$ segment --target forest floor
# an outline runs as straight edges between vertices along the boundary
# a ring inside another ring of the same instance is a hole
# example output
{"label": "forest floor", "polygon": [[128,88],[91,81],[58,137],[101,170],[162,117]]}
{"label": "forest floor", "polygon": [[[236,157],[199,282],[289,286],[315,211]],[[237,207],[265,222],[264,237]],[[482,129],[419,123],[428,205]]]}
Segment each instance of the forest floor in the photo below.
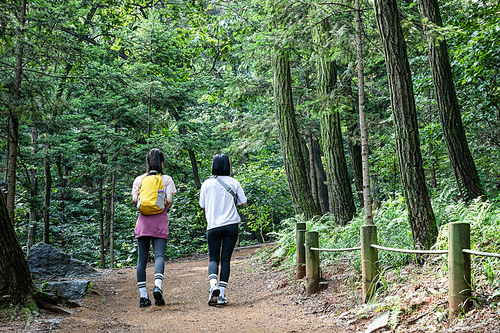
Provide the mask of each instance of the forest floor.
{"label": "forest floor", "polygon": [[[310,298],[305,295],[304,281],[293,280],[293,272],[274,269],[271,264],[262,264],[262,260],[255,261],[257,248],[241,248],[234,252],[231,265],[231,275],[227,292],[229,303],[222,307],[209,307],[207,303],[209,286],[207,276],[208,259],[206,255],[197,255],[186,258],[167,261],[163,286],[165,305],[140,308],[135,267],[109,270],[101,270],[102,276],[90,279],[93,284],[91,292],[80,301],[81,307],[69,309],[71,315],[54,314],[42,311],[30,321],[20,318],[0,323],[0,332],[224,332],[469,332],[500,332],[500,309],[490,306],[477,307],[453,322],[449,322],[446,314],[447,302],[446,281],[435,277],[440,275],[431,270],[416,269],[410,265],[398,272],[397,277],[389,275],[386,280],[389,286],[378,300],[366,305],[361,302],[361,290],[352,269],[342,263],[322,269],[326,289]],[[383,317],[390,313],[389,323],[377,331],[372,328],[377,317]],[[152,264],[148,264],[148,278],[152,277]],[[148,283],[148,292],[152,299],[151,283],[152,279]],[[391,279],[399,282],[391,284]]]}

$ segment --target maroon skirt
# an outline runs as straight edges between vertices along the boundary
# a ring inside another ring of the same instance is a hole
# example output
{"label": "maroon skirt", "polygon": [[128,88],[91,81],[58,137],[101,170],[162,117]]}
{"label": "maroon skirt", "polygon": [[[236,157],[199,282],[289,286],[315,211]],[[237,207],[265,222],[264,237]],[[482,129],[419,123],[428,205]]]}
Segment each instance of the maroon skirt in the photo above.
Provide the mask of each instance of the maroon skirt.
{"label": "maroon skirt", "polygon": [[145,215],[140,213],[136,223],[135,230],[135,238],[146,236],[154,237],[159,238],[168,239],[169,231],[169,222],[166,210],[162,211],[164,212],[158,214],[152,215]]}

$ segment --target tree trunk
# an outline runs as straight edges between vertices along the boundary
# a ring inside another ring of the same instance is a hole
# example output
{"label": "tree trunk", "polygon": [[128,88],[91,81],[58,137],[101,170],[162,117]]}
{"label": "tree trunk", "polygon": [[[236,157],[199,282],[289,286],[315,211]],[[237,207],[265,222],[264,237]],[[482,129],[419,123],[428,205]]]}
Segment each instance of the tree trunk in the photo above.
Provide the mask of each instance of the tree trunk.
{"label": "tree trunk", "polygon": [[10,117],[11,122],[9,148],[9,155],[8,159],[9,163],[7,172],[8,176],[8,181],[7,186],[8,190],[7,203],[7,207],[10,217],[14,220],[16,185],[17,161],[17,154],[19,138],[19,120],[18,116],[16,112],[11,112]]}
{"label": "tree trunk", "polygon": [[[325,157],[326,171],[327,172],[334,206],[329,208],[333,211],[333,215],[338,224],[345,224],[352,219],[355,213],[355,208],[351,185],[348,174],[342,139],[342,134],[339,113],[332,100],[331,93],[336,85],[337,77],[335,61],[330,61],[324,49],[318,49],[318,54],[316,65],[318,74],[317,85],[317,97],[321,101],[320,118],[321,135]],[[331,29],[327,21],[325,20],[316,26],[314,33],[316,44],[323,45],[325,38]]]}
{"label": "tree trunk", "polygon": [[359,0],[355,0],[355,19],[357,59],[358,87],[358,104],[360,124],[361,148],[362,172],[363,198],[364,215],[365,225],[373,225],[373,218],[372,209],[369,164],[368,131],[366,121],[364,87],[364,69],[362,47],[362,36],[361,34],[362,26],[360,10],[360,4]]}
{"label": "tree trunk", "polygon": [[317,185],[318,193],[318,199],[322,215],[329,212],[329,202],[327,181],[326,174],[322,161],[321,154],[321,149],[317,138],[313,136],[313,140],[312,144],[313,148],[314,164],[315,168]]}
{"label": "tree trunk", "polygon": [[150,135],[151,129],[151,87],[150,89],[148,99],[148,105],[147,122],[147,130],[146,137],[148,144],[149,142]]}
{"label": "tree trunk", "polygon": [[384,50],[395,131],[397,153],[404,195],[408,210],[409,223],[412,229],[414,244],[415,248],[423,248],[428,249],[435,243],[437,236],[437,228],[425,182],[425,178],[421,155],[416,111],[410,70],[405,43],[399,17],[396,0],[375,0],[375,8],[377,24]]}
{"label": "tree trunk", "polygon": [[[109,186],[108,185],[104,191],[105,199],[105,220],[104,241],[104,248],[109,250],[110,238],[110,232],[111,210],[111,187]],[[110,176],[108,179],[108,183],[111,184],[112,180]]]}
{"label": "tree trunk", "polygon": [[305,163],[301,149],[301,144],[296,121],[292,93],[290,67],[288,56],[284,55],[273,54],[272,59],[273,79],[273,83],[276,115],[279,129],[279,134],[284,163],[286,171],[289,186],[292,198],[296,205],[296,214],[304,214],[305,219],[309,219],[316,215],[320,215],[320,210],[313,200],[310,183],[307,178],[307,172]]}
{"label": "tree trunk", "polygon": [[194,150],[193,150],[189,148],[188,151],[188,153],[190,158],[192,169],[193,177],[194,183],[195,181],[195,185],[199,190],[201,187],[201,182],[199,176],[198,167],[196,159]]}
{"label": "tree trunk", "polygon": [[21,102],[21,88],[23,73],[24,45],[24,31],[26,20],[26,0],[21,0],[18,14],[19,26],[16,32],[18,39],[18,46],[16,49],[16,59],[14,93],[13,91],[14,105],[10,109],[10,121],[11,125],[10,130],[9,153],[8,159],[9,163],[7,172],[8,176],[8,184],[7,209],[10,217],[14,220],[16,185],[17,158],[19,139],[19,118],[18,113]]}
{"label": "tree trunk", "polygon": [[[7,182],[8,178],[9,162],[10,150],[10,135],[8,132],[7,137],[7,142],[5,162],[5,167],[3,181],[6,182]],[[6,127],[10,128],[10,118],[8,121],[8,126]]]}
{"label": "tree trunk", "polygon": [[[436,160],[434,156],[434,148],[433,141],[431,141],[429,145],[429,166],[431,182],[432,187],[433,191],[437,191],[436,167]],[[432,117],[431,96],[431,90],[427,88],[428,106],[429,124],[432,124]]]}
{"label": "tree trunk", "polygon": [[323,150],[325,154],[326,172],[329,174],[330,186],[332,190],[334,206],[333,213],[335,220],[340,224],[345,224],[352,219],[355,213],[355,209],[354,200],[348,174],[346,161],[343,148],[340,123],[340,118],[338,112],[329,113],[326,109],[320,116],[322,143],[323,141]]}
{"label": "tree trunk", "polygon": [[354,182],[357,196],[360,203],[361,207],[364,207],[363,188],[363,172],[362,174],[363,169],[362,148],[361,143],[354,138],[350,137],[348,139],[348,144],[350,155],[350,162],[352,167],[353,173]]}
{"label": "tree trunk", "polygon": [[449,157],[459,189],[465,201],[469,202],[473,199],[482,196],[485,194],[480,182],[476,167],[469,148],[462,121],[460,111],[453,80],[445,38],[437,34],[434,28],[442,28],[442,22],[437,0],[418,0],[419,8],[424,21],[427,20],[432,24],[424,24],[427,35],[429,54],[437,103],[444,137]]}
{"label": "tree trunk", "polygon": [[62,161],[62,157],[59,153],[56,157],[56,165],[58,172],[59,183],[58,186],[59,186],[58,193],[59,193],[58,198],[59,201],[58,206],[58,210],[63,214],[61,214],[63,221],[61,222],[65,223],[66,221],[65,214],[61,212],[63,212],[65,208],[65,203],[66,195],[65,197],[66,189],[66,184],[64,168]]}
{"label": "tree trunk", "polygon": [[[38,181],[35,167],[30,167],[30,197],[29,226],[28,242],[27,246],[29,251],[34,244],[36,239],[36,222],[38,219],[37,215],[38,206],[35,199],[38,194]],[[32,131],[32,160],[36,162],[36,157],[38,150],[38,136],[37,129],[35,124],[33,124]]]}
{"label": "tree trunk", "polygon": [[[363,190],[363,164],[361,138],[361,123],[360,119],[359,106],[362,104],[365,130],[367,128],[366,124],[364,94],[364,70],[362,54],[362,44],[361,36],[356,35],[356,38],[360,40],[355,42],[360,45],[360,59],[358,59],[358,68],[361,68],[361,73],[358,72],[358,94],[357,98],[358,104],[358,108],[355,107],[354,102],[349,112],[344,115],[347,129],[347,136],[350,162],[353,173],[353,178],[356,194],[362,208],[364,207]],[[350,96],[354,99],[354,93],[351,87],[354,83],[353,83],[351,79],[343,85],[346,86],[346,94]],[[362,94],[360,97],[359,89],[363,88]],[[361,19],[360,21],[360,29],[361,27]]]}
{"label": "tree trunk", "polygon": [[105,256],[105,248],[104,221],[104,206],[103,179],[99,177],[98,182],[98,192],[99,198],[98,202],[99,208],[99,226],[100,248],[100,262],[101,268],[105,268],[106,267]]}
{"label": "tree trunk", "polygon": [[309,176],[311,187],[311,192],[313,196],[313,199],[318,206],[319,206],[318,188],[317,180],[316,167],[314,158],[314,141],[315,139],[311,131],[307,134],[308,146],[308,150],[309,172]]}
{"label": "tree trunk", "polygon": [[315,203],[316,203],[317,206],[317,202],[315,198],[315,194],[312,190],[311,177],[310,161],[309,156],[309,149],[307,145],[307,138],[305,137],[300,136],[300,144],[303,160],[304,160],[306,175],[305,175],[309,182],[311,189],[311,194]]}
{"label": "tree trunk", "polygon": [[112,175],[111,194],[111,208],[110,229],[110,244],[109,248],[110,252],[110,267],[113,268],[114,266],[114,206],[115,194],[116,180],[115,173],[114,170]]}
{"label": "tree trunk", "polygon": [[50,199],[52,180],[49,158],[48,153],[48,145],[45,146],[44,168],[45,180],[44,198],[43,221],[44,219],[43,230],[43,242],[49,245],[49,236],[50,230],[49,232],[50,220]]}
{"label": "tree trunk", "polygon": [[4,301],[7,297],[12,304],[28,304],[35,299],[35,287],[33,283],[28,265],[15,232],[13,221],[10,217],[3,196],[0,196],[0,229],[1,233],[0,242],[0,295],[3,295]]}
{"label": "tree trunk", "polygon": [[[189,155],[192,168],[193,179],[195,183],[195,185],[199,190],[201,187],[201,182],[199,176],[198,167],[194,150],[190,148],[188,148],[188,153]],[[179,124],[179,132],[182,136],[186,136],[188,132],[185,125],[181,123],[182,119],[181,115],[180,114],[175,108],[169,108],[169,112]],[[181,107],[178,108],[182,109]]]}

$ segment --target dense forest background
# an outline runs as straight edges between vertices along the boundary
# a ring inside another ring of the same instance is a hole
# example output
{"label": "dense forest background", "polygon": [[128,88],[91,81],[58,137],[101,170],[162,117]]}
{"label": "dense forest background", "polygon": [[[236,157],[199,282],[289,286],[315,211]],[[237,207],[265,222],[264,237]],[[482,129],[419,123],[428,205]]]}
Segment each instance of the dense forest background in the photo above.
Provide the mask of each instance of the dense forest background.
{"label": "dense forest background", "polygon": [[[203,180],[209,177],[212,156],[222,151],[231,157],[234,175],[241,183],[248,198],[248,206],[241,209],[240,243],[244,245],[274,239],[293,217],[323,215],[333,225],[342,225],[363,214],[363,204],[358,96],[362,81],[367,126],[371,192],[375,223],[392,223],[376,219],[389,203],[410,201],[400,154],[401,131],[391,107],[391,76],[387,69],[387,49],[374,13],[380,2],[359,2],[360,11],[350,2],[331,3],[314,0],[264,1],[140,1],[89,0],[45,1],[16,0],[0,3],[0,167],[9,191],[8,204],[20,242],[26,251],[33,242],[43,241],[59,247],[75,257],[101,267],[132,265],[136,261],[133,227],[138,213],[129,197],[133,180],[145,170],[145,154],[155,146],[166,154],[165,170],[173,179],[178,190],[169,214],[171,234],[166,255],[171,258],[206,250],[204,216],[198,205],[198,191]],[[483,200],[498,203],[500,188],[500,5],[497,1],[439,0],[441,26],[422,16],[419,1],[398,1],[399,17],[406,47],[425,184],[436,216],[437,229],[447,222],[446,205],[468,203],[472,200],[463,178],[457,177],[445,138],[446,125],[439,118],[437,91],[444,83],[434,82],[431,67],[429,40],[446,41],[449,60],[466,141],[477,170]],[[356,39],[355,12],[360,13],[360,40]],[[316,208],[307,210],[303,198],[313,197]],[[360,54],[364,64],[363,82],[357,71]],[[325,68],[329,68],[330,85],[324,89]],[[289,91],[277,84],[288,77]],[[285,116],[280,108],[288,102],[291,107]],[[404,204],[395,220],[407,215]],[[307,184],[297,185],[297,172]],[[337,177],[345,167],[346,177]],[[355,51],[362,44],[362,54]]]}

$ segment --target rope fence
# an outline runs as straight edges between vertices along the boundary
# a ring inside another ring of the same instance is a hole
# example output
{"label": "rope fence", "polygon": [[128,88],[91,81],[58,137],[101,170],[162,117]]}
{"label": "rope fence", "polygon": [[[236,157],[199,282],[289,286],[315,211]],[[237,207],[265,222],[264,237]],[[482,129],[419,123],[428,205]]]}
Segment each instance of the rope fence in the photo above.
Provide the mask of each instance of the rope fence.
{"label": "rope fence", "polygon": [[462,310],[470,305],[471,287],[471,255],[500,258],[500,254],[470,250],[470,223],[449,223],[449,237],[448,250],[418,250],[391,248],[377,245],[377,231],[376,226],[360,226],[361,246],[357,247],[338,249],[327,249],[319,247],[319,236],[317,231],[306,231],[306,223],[298,222],[296,226],[297,271],[296,278],[301,279],[306,277],[306,293],[310,295],[319,292],[320,273],[319,252],[340,252],[361,251],[362,267],[362,281],[363,297],[365,304],[374,296],[379,275],[378,250],[421,255],[440,254],[448,254],[449,288],[448,300],[450,317],[456,317]]}
{"label": "rope fence", "polygon": [[311,246],[310,250],[316,251],[333,252],[347,252],[352,251],[361,250],[361,247],[346,248],[342,249],[330,249],[316,248],[312,248]]}
{"label": "rope fence", "polygon": [[403,253],[416,254],[448,254],[448,250],[419,250],[401,249],[386,247],[381,246],[373,244],[370,244],[371,247],[374,248],[381,250],[385,250],[393,252]]}

